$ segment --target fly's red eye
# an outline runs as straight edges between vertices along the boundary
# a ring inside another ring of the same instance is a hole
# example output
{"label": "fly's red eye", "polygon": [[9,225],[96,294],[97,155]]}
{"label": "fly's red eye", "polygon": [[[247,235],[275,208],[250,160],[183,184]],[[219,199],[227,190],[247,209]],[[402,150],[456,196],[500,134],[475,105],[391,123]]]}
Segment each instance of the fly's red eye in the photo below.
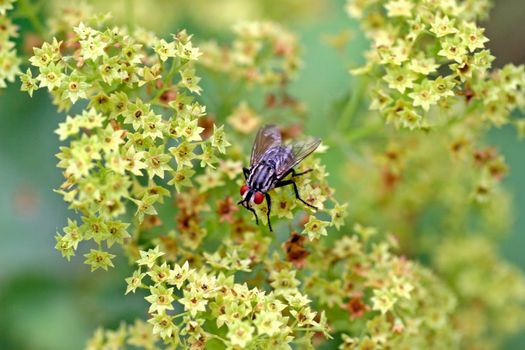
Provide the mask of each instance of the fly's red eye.
{"label": "fly's red eye", "polygon": [[241,196],[243,196],[249,188],[248,185],[244,184],[246,185],[241,186],[240,191]]}
{"label": "fly's red eye", "polygon": [[253,199],[255,204],[261,204],[263,202],[264,198],[264,194],[260,192],[255,192]]}

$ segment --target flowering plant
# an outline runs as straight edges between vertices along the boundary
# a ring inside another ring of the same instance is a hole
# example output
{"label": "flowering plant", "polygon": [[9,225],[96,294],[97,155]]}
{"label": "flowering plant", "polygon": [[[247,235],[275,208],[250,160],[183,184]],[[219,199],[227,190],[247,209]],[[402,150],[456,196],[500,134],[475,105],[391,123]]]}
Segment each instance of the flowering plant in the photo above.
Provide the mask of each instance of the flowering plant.
{"label": "flowering plant", "polygon": [[[300,138],[307,113],[304,103],[292,95],[289,85],[301,75],[302,55],[300,40],[283,25],[270,21],[245,21],[234,26],[232,42],[196,40],[186,29],[163,37],[130,23],[125,26],[109,15],[96,14],[87,6],[67,7],[46,25],[40,23],[31,4],[20,0],[18,14],[29,18],[43,40],[26,60],[15,50],[16,28],[8,17],[14,1],[0,2],[0,89],[19,75],[22,92],[48,91],[58,112],[67,114],[54,131],[64,144],[56,155],[64,180],[57,190],[73,213],[56,235],[56,249],[69,261],[85,248],[84,261],[92,271],[115,267],[117,254],[126,256],[133,270],[123,281],[123,293],[141,293],[149,305],[133,324],[122,323],[118,330],[99,328],[87,342],[86,349],[119,349],[131,346],[144,348],[277,349],[332,347],[343,349],[431,348],[462,349],[495,348],[525,324],[525,276],[499,256],[493,245],[510,220],[510,199],[501,181],[508,171],[503,155],[485,142],[488,129],[511,122],[525,134],[525,122],[511,113],[524,107],[525,68],[511,65],[492,71],[493,56],[484,44],[488,41],[477,21],[487,17],[488,1],[424,0],[347,0],[347,14],[358,19],[370,43],[365,66],[350,70],[361,80],[346,102],[334,106],[337,126],[327,134],[318,150],[296,167],[304,176],[295,178],[302,197],[309,206],[303,206],[288,187],[271,190],[275,234],[266,229],[267,204],[253,207],[262,222],[259,226],[236,204],[253,135],[262,124],[278,121],[283,139]],[[344,152],[338,168],[343,184],[332,187],[325,160],[331,151]]]}

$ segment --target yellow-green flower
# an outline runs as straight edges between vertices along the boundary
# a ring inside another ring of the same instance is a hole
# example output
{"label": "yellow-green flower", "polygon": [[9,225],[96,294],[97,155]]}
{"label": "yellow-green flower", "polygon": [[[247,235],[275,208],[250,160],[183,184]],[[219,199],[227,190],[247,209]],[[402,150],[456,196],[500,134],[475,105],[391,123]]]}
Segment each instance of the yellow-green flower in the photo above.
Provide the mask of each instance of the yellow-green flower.
{"label": "yellow-green flower", "polygon": [[135,293],[136,289],[140,287],[142,284],[142,280],[145,275],[145,273],[141,273],[140,269],[134,271],[132,276],[125,279],[127,286],[125,294],[127,294],[131,292]]}
{"label": "yellow-green flower", "polygon": [[387,17],[410,17],[413,16],[411,12],[415,5],[409,0],[389,0],[384,6],[387,11]]}
{"label": "yellow-green flower", "polygon": [[191,179],[195,172],[194,170],[188,167],[181,167],[176,170],[171,172],[172,179],[168,180],[168,185],[174,185],[176,189],[177,192],[180,192],[182,187],[191,187],[192,183]]}
{"label": "yellow-green flower", "polygon": [[414,86],[413,92],[408,94],[409,97],[412,98],[414,107],[421,106],[425,111],[429,110],[431,105],[435,105],[440,99],[440,95],[434,93],[433,85],[431,81],[425,79],[421,83]]}
{"label": "yellow-green flower", "polygon": [[142,127],[144,131],[143,135],[146,137],[150,137],[153,141],[157,138],[163,138],[163,132],[165,128],[165,124],[164,124],[161,116],[156,114],[151,110],[146,116],[141,117]]}
{"label": "yellow-green flower", "polygon": [[56,249],[61,252],[62,257],[64,257],[69,261],[72,256],[75,256],[75,250],[73,246],[73,244],[70,238],[65,235],[63,236],[57,233],[55,236],[56,243],[55,248]]}
{"label": "yellow-green flower", "polygon": [[178,121],[179,125],[176,129],[178,135],[183,138],[188,142],[197,141],[201,141],[202,139],[200,135],[204,129],[204,128],[198,126],[198,120],[196,119],[192,120],[188,118],[186,118]]}
{"label": "yellow-green flower", "polygon": [[428,75],[436,71],[439,66],[436,62],[434,58],[430,57],[425,58],[422,53],[415,58],[411,60],[408,64],[408,68],[412,71],[419,74]]}
{"label": "yellow-green flower", "polygon": [[108,236],[106,240],[106,243],[109,249],[114,243],[123,244],[125,239],[129,238],[130,234],[126,231],[130,224],[119,221],[107,221],[106,224],[108,232]]}
{"label": "yellow-green flower", "polygon": [[26,72],[27,73],[21,74],[20,79],[22,83],[21,86],[21,91],[27,91],[31,98],[34,91],[34,90],[38,89],[38,83],[37,79],[32,76],[32,71],[28,68]]}
{"label": "yellow-green flower", "polygon": [[152,269],[149,271],[147,273],[155,284],[159,284],[167,281],[170,277],[171,271],[169,267],[165,261],[162,265],[156,265],[158,264],[153,265]]}
{"label": "yellow-green flower", "polygon": [[159,313],[153,315],[147,322],[153,325],[153,334],[159,336],[164,339],[169,339],[173,334],[177,332],[177,329],[173,322],[173,317],[165,313]]}
{"label": "yellow-green flower", "polygon": [[453,18],[451,21],[448,16],[444,16],[436,15],[431,25],[430,31],[434,33],[438,37],[442,37],[447,35],[452,34],[458,33],[459,30],[455,27]]}
{"label": "yellow-green flower", "polygon": [[160,257],[164,255],[164,254],[165,253],[160,251],[158,246],[156,246],[156,247],[147,251],[139,251],[140,257],[136,262],[139,266],[144,266],[144,265],[151,269],[156,263],[156,260]]}
{"label": "yellow-green flower", "polygon": [[219,150],[220,153],[225,153],[226,151],[226,147],[230,146],[231,144],[227,141],[224,130],[224,125],[217,128],[214,124],[214,129],[213,134],[210,139],[213,147]]}
{"label": "yellow-green flower", "polygon": [[107,55],[105,51],[107,44],[101,39],[100,35],[96,34],[96,35],[88,37],[84,40],[80,40],[80,44],[81,48],[80,52],[84,60],[90,60],[94,62],[100,57],[106,57]]}
{"label": "yellow-green flower", "polygon": [[311,240],[318,239],[323,236],[327,236],[327,232],[326,228],[329,224],[329,222],[319,220],[314,215],[310,216],[308,222],[306,223],[303,231],[302,234],[306,234],[309,238]]}
{"label": "yellow-green flower", "polygon": [[344,226],[344,222],[346,215],[347,217],[347,210],[348,204],[346,203],[344,204],[336,203],[334,207],[331,209],[329,211],[331,218],[331,224],[334,225],[338,231],[343,224]]}
{"label": "yellow-green flower", "polygon": [[248,323],[237,320],[228,326],[228,337],[229,341],[233,346],[237,346],[241,348],[245,348],[249,344],[253,338],[254,327],[253,327]]}
{"label": "yellow-green flower", "polygon": [[203,297],[203,293],[199,290],[195,288],[184,289],[184,294],[183,298],[179,299],[178,302],[184,306],[185,311],[188,311],[194,318],[198,312],[202,312],[206,311],[206,305],[208,301]]}
{"label": "yellow-green flower", "polygon": [[85,264],[91,265],[91,271],[95,271],[99,268],[106,270],[110,267],[114,267],[114,266],[111,260],[116,256],[104,251],[91,249],[89,253],[84,255],[86,257]]}
{"label": "yellow-green flower", "polygon": [[7,11],[12,10],[13,8],[13,3],[17,0],[3,0],[0,4],[0,14],[1,16],[5,16]]}
{"label": "yellow-green flower", "polygon": [[50,90],[52,90],[59,87],[63,84],[63,80],[65,77],[62,64],[58,63],[59,64],[51,63],[46,66],[41,68],[40,73],[36,78],[39,82],[39,87],[46,87]]}
{"label": "yellow-green flower", "polygon": [[173,158],[168,154],[164,153],[164,149],[162,146],[150,148],[149,152],[145,152],[145,162],[147,171],[150,179],[152,179],[156,176],[162,179],[164,178],[164,173],[167,171],[171,171],[172,169],[168,162]]}
{"label": "yellow-green flower", "polygon": [[372,306],[374,310],[377,310],[384,314],[389,311],[392,310],[397,300],[397,296],[394,296],[392,292],[386,289],[374,289],[374,294],[371,299],[373,306]]}
{"label": "yellow-green flower", "polygon": [[191,161],[196,158],[196,154],[193,151],[196,146],[194,143],[190,143],[186,141],[182,141],[178,146],[169,148],[170,153],[172,153],[177,163],[177,168],[179,169],[183,167],[192,167]]}
{"label": "yellow-green flower", "polygon": [[463,37],[467,44],[467,46],[471,52],[472,52],[478,49],[482,49],[486,46],[484,44],[490,40],[483,35],[484,29],[479,27],[474,23],[466,23],[462,29],[461,33]]}
{"label": "yellow-green flower", "polygon": [[400,67],[395,66],[386,69],[386,74],[383,78],[388,84],[389,88],[398,90],[400,93],[404,93],[408,89],[412,89],[414,86],[414,81],[419,77],[415,73],[405,66]]}
{"label": "yellow-green flower", "polygon": [[154,335],[153,330],[153,326],[137,318],[132,326],[131,324],[128,329],[129,338],[127,340],[128,344],[137,347],[142,347],[145,349],[154,349],[157,339]]}
{"label": "yellow-green flower", "polygon": [[467,53],[467,50],[461,38],[457,36],[448,37],[441,41],[441,49],[438,53],[438,55],[445,57],[450,60],[457,61],[455,62],[461,63]]}
{"label": "yellow-green flower", "polygon": [[143,174],[141,170],[147,167],[146,163],[142,161],[145,159],[145,152],[137,152],[133,145],[127,149],[125,159],[126,163],[126,169],[135,175],[142,176]]}
{"label": "yellow-green flower", "polygon": [[177,51],[176,53],[175,43],[173,42],[167,43],[164,39],[160,39],[157,43],[154,48],[155,52],[159,55],[159,57],[163,62],[167,60],[168,58],[172,57],[176,57]]}
{"label": "yellow-green flower", "polygon": [[148,311],[148,312],[161,314],[168,310],[173,310],[172,302],[174,301],[173,294],[173,288],[167,288],[162,285],[157,285],[150,287],[150,295],[144,298],[151,304]]}
{"label": "yellow-green flower", "polygon": [[173,269],[170,271],[169,276],[167,283],[174,285],[178,288],[176,289],[181,289],[181,288],[183,284],[188,278],[192,273],[193,272],[189,269],[189,265],[187,261],[182,265],[182,266],[178,264],[175,264]]}

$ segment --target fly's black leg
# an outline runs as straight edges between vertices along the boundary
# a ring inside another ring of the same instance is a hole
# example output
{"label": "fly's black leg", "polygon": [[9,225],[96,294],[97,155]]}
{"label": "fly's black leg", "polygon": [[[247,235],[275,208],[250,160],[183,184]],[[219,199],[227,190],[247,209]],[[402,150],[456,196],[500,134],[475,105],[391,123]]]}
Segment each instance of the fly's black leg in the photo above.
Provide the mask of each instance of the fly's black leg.
{"label": "fly's black leg", "polygon": [[269,194],[267,193],[265,193],[265,199],[266,197],[268,211],[267,212],[267,220],[270,232],[273,232],[270,219],[271,205],[271,198]]}
{"label": "fly's black leg", "polygon": [[238,202],[237,204],[240,205],[242,204],[242,206],[250,211],[254,214],[256,221],[257,226],[258,224],[258,217],[254,209],[249,205],[252,194],[252,193],[250,190],[245,198]]}
{"label": "fly's black leg", "polygon": [[292,169],[292,177],[295,177],[303,175],[308,173],[312,171],[314,169],[309,169],[300,173],[296,173],[294,169]]}
{"label": "fly's black leg", "polygon": [[256,221],[256,225],[259,225],[258,218],[258,217],[254,209],[248,206],[245,207],[245,208],[252,212],[254,214]]}
{"label": "fly's black leg", "polygon": [[249,169],[245,167],[243,167],[243,172],[245,179],[248,179],[249,173]]}
{"label": "fly's black leg", "polygon": [[280,181],[276,184],[275,188],[286,186],[291,184],[293,187],[295,194],[296,198],[308,206],[312,208],[317,210],[317,207],[314,206],[310,204],[305,201],[300,197],[298,189],[296,183],[292,180],[283,180],[285,181]]}
{"label": "fly's black leg", "polygon": [[293,168],[289,170],[280,177],[280,179],[283,179],[287,177],[290,173],[292,174],[292,178],[295,177],[303,175],[308,173],[312,171],[314,169],[309,169],[305,171],[300,173],[296,173],[294,168],[293,170]]}

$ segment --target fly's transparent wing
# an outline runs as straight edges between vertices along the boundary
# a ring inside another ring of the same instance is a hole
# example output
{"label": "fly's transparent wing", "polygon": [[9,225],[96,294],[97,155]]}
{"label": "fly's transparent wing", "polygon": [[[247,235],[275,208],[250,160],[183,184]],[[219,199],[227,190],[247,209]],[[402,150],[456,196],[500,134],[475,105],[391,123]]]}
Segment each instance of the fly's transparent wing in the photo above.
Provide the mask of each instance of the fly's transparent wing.
{"label": "fly's transparent wing", "polygon": [[253,146],[251,154],[250,167],[259,162],[264,154],[269,148],[281,145],[281,135],[279,130],[277,126],[273,125],[265,125],[259,129],[255,140]]}
{"label": "fly's transparent wing", "polygon": [[287,172],[298,164],[305,158],[313,152],[321,143],[321,139],[316,137],[307,137],[307,138],[294,142],[284,147],[290,154],[292,156],[283,157],[283,162],[278,166],[277,171],[277,177],[280,178],[286,174]]}

